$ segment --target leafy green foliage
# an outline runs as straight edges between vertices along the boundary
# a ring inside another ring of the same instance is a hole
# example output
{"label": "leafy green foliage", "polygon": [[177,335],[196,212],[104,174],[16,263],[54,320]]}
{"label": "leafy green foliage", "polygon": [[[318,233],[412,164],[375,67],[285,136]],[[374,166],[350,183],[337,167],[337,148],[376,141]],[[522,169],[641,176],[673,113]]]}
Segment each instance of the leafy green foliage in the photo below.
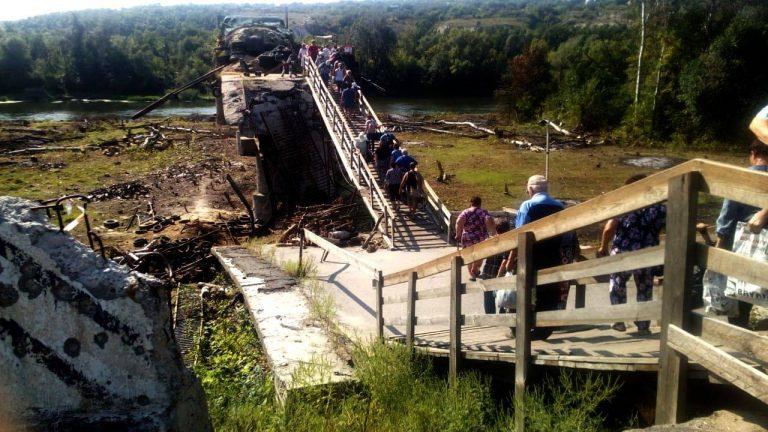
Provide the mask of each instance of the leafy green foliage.
{"label": "leafy green foliage", "polygon": [[[290,6],[291,24],[314,34],[335,34],[339,43],[354,43],[361,73],[394,95],[423,96],[498,95],[502,110],[522,121],[543,115],[589,131],[623,129],[623,136],[630,140],[639,137],[684,142],[712,140],[733,142],[750,138],[746,128],[750,117],[766,103],[768,72],[762,57],[768,48],[768,2],[757,0],[711,1],[667,0],[646,3],[647,24],[637,105],[633,96],[637,77],[641,19],[638,3],[615,0],[578,1],[572,0],[442,2],[435,0],[406,2],[382,0],[367,2],[343,2],[330,5],[295,4]],[[96,10],[43,16],[0,25],[0,95],[40,95],[42,89],[50,95],[157,95],[210,69],[218,19],[225,15],[247,13],[282,16],[282,8],[264,5],[229,5],[148,6],[117,11]]]}
{"label": "leafy green foliage", "polygon": [[[213,300],[210,310],[218,311],[207,321],[195,370],[200,378],[208,399],[209,410],[216,431],[333,431],[356,430],[389,432],[412,431],[513,431],[513,411],[492,398],[489,380],[474,373],[467,373],[460,376],[455,386],[449,386],[447,380],[434,371],[430,359],[410,352],[404,346],[375,343],[354,344],[351,349],[357,381],[346,385],[305,387],[290,394],[284,406],[276,401],[272,382],[255,332],[242,304],[229,305],[229,299]],[[534,388],[526,399],[526,410],[529,414],[528,426],[535,431],[598,431],[602,420],[596,411],[617,390],[614,382],[591,375],[581,376],[563,374],[558,381],[549,380],[542,387]],[[299,370],[296,375],[323,373],[317,370]],[[323,361],[316,361],[316,368],[323,368]]]}
{"label": "leafy green foliage", "polygon": [[520,54],[511,59],[508,64],[507,71],[502,80],[502,86],[497,93],[502,103],[502,108],[508,114],[514,114],[517,120],[527,121],[541,115],[543,104],[548,94],[551,81],[551,68],[547,59],[548,49],[545,42],[536,39]]}

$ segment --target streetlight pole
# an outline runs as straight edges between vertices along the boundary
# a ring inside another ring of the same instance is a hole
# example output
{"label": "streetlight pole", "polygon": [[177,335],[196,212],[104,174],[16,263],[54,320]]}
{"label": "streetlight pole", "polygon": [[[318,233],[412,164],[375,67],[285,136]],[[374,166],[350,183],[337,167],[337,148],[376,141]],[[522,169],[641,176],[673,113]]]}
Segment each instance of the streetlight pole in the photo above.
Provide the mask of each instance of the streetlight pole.
{"label": "streetlight pole", "polygon": [[546,119],[541,119],[538,124],[545,127],[546,134],[545,153],[545,178],[549,178],[548,171],[549,173],[549,164],[550,142],[550,135],[549,130],[551,122]]}
{"label": "streetlight pole", "polygon": [[549,122],[547,122],[546,124],[546,128],[545,161],[545,178],[549,179],[548,170],[549,172],[549,158],[550,150],[549,146],[550,142],[549,127]]}

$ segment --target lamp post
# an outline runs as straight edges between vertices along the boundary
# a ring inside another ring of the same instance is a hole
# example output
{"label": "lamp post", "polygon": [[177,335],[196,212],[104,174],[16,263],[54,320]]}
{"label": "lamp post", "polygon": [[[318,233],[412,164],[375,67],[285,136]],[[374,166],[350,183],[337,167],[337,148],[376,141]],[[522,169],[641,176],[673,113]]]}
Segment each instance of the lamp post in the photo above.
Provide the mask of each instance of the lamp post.
{"label": "lamp post", "polygon": [[549,131],[550,121],[545,119],[541,119],[538,124],[545,127],[546,140],[545,143],[545,178],[550,179],[548,174],[549,168],[550,138]]}

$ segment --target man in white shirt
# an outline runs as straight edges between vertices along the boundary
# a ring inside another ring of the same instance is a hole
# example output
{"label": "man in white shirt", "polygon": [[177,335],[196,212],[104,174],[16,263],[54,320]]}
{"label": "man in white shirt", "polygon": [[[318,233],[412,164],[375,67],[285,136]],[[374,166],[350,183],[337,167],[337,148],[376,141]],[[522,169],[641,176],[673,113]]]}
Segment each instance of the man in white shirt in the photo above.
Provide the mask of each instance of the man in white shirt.
{"label": "man in white shirt", "polygon": [[302,68],[302,70],[305,66],[305,58],[307,57],[308,53],[307,46],[306,44],[302,44],[302,46],[299,51],[299,61]]}

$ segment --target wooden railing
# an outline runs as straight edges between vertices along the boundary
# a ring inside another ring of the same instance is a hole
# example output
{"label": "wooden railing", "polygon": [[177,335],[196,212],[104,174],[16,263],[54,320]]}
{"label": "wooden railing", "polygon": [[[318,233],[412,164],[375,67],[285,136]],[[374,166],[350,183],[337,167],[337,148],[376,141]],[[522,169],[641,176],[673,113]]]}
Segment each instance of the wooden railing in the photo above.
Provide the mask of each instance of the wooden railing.
{"label": "wooden railing", "polygon": [[[320,262],[324,261],[327,254],[332,253],[348,261],[352,265],[363,271],[375,273],[377,276],[380,271],[376,268],[374,264],[356,254],[352,253],[337,246],[315,233],[306,229],[302,229],[300,239],[300,251],[304,249],[306,243],[312,243],[324,250],[324,254]],[[299,265],[302,266],[302,257],[303,253],[300,253],[299,261]]]}
{"label": "wooden railing", "polygon": [[[691,360],[768,404],[768,375],[712,344],[725,343],[740,352],[739,356],[766,362],[768,338],[704,317],[698,329],[693,326],[690,296],[694,264],[762,286],[768,286],[768,265],[733,253],[696,243],[695,232],[698,193],[703,192],[762,208],[768,207],[768,174],[704,160],[693,160],[480,243],[411,268],[376,278],[378,335],[383,336],[383,325],[405,326],[405,342],[410,347],[414,345],[415,326],[445,324],[449,326],[449,378],[455,380],[461,361],[461,328],[464,324],[517,327],[515,346],[516,400],[523,397],[528,369],[532,361],[530,331],[535,322],[535,327],[552,327],[658,319],[661,329],[656,421],[661,424],[679,422],[683,416],[686,360]],[[538,270],[532,260],[532,250],[536,242],[564,234],[662,201],[667,201],[666,241],[662,246]],[[664,286],[661,300],[592,308],[577,303],[577,309],[538,312],[532,312],[531,295],[536,286],[565,281],[584,283],[595,276],[656,266],[664,264]],[[517,275],[513,278],[499,278],[468,285],[462,282],[462,268],[464,264],[517,248]],[[517,295],[516,314],[468,315],[462,313],[462,294],[515,288]],[[450,304],[447,314],[422,318],[415,315],[415,301],[449,296]],[[450,270],[450,286],[417,290],[417,280]],[[383,304],[408,303],[406,316],[384,320]],[[407,295],[383,297],[383,287],[408,281]],[[516,410],[518,430],[523,430],[524,410]]]}
{"label": "wooden railing", "polygon": [[366,162],[355,145],[355,137],[342,111],[334,99],[333,95],[321,78],[317,67],[311,62],[306,62],[306,68],[307,78],[313,97],[343,165],[350,178],[358,189],[368,188],[368,196],[363,196],[363,200],[375,221],[379,217],[379,213],[374,209],[374,202],[378,205],[384,215],[383,223],[378,227],[391,248],[393,245],[392,238],[394,234],[394,223],[398,216],[392,209],[387,201],[384,193],[378,185]]}

